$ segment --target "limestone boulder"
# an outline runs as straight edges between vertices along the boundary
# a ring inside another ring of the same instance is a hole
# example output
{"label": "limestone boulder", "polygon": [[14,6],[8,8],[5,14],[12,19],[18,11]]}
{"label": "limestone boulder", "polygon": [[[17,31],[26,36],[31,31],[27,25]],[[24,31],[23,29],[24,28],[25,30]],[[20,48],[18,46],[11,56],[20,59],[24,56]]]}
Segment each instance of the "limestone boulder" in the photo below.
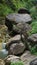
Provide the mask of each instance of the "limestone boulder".
{"label": "limestone boulder", "polygon": [[11,62],[16,62],[20,61],[20,58],[17,56],[12,55],[8,55],[4,60],[5,61],[5,65],[10,65]]}
{"label": "limestone boulder", "polygon": [[36,34],[32,34],[32,35],[28,37],[28,41],[31,42],[33,42],[37,44],[36,41],[37,43],[37,32]]}
{"label": "limestone boulder", "polygon": [[30,62],[30,65],[37,65],[37,58],[36,58]]}
{"label": "limestone boulder", "polygon": [[30,25],[26,23],[18,23],[17,25],[13,25],[13,30],[18,33],[22,33],[24,31],[28,32],[32,29]]}
{"label": "limestone boulder", "polygon": [[21,37],[20,35],[17,35],[9,39],[5,47],[7,49],[9,49],[10,45],[14,43],[18,43],[20,41]]}
{"label": "limestone boulder", "polygon": [[7,15],[5,19],[5,24],[11,32],[12,29],[13,31],[13,24],[24,23],[31,23],[32,18],[31,18],[30,14],[27,13],[25,14],[13,13],[14,14],[10,13],[12,14]]}
{"label": "limestone boulder", "polygon": [[18,55],[19,55],[24,52],[24,51],[26,47],[22,42],[18,42],[20,43],[15,43],[11,45],[9,50],[9,54]]}

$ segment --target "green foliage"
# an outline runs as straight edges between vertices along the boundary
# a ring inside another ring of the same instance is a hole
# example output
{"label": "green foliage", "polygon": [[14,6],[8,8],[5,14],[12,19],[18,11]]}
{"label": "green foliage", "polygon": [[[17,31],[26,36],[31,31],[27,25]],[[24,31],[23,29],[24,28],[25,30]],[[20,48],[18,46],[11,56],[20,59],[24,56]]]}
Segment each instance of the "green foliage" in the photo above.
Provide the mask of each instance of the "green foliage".
{"label": "green foliage", "polygon": [[29,35],[37,33],[37,21],[35,21],[31,23],[32,30],[29,32]]}
{"label": "green foliage", "polygon": [[0,4],[0,16],[5,16],[9,13],[14,12],[6,5]]}
{"label": "green foliage", "polygon": [[37,47],[35,46],[30,49],[31,53],[37,55]]}
{"label": "green foliage", "polygon": [[32,18],[35,19],[37,19],[37,10],[36,6],[33,6],[30,10]]}
{"label": "green foliage", "polygon": [[12,12],[17,12],[19,8],[27,8],[31,13],[31,15],[33,19],[37,19],[37,2],[36,4],[37,0],[0,0],[0,9],[1,7],[0,11],[0,15],[4,15],[3,16],[8,14]]}
{"label": "green foliage", "polygon": [[24,65],[23,62],[19,61],[17,62],[12,62],[11,65]]}

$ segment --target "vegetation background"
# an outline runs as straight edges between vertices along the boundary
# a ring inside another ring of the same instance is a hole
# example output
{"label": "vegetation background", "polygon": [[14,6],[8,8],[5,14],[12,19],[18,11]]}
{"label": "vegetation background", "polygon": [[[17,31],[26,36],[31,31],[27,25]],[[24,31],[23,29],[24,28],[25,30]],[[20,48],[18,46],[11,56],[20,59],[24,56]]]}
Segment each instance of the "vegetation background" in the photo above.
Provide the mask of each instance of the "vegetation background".
{"label": "vegetation background", "polygon": [[0,16],[5,16],[10,13],[17,12],[19,8],[27,8],[31,13],[31,15],[33,19],[37,19],[37,0],[0,0]]}

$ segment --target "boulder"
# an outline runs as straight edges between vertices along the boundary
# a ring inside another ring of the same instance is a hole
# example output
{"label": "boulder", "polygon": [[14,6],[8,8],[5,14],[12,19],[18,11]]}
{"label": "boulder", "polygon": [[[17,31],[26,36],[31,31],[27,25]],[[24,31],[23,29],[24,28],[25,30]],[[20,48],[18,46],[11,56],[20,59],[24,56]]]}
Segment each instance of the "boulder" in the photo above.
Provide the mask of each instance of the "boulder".
{"label": "boulder", "polygon": [[[31,52],[35,54],[36,52],[37,54],[37,34],[32,34],[32,35],[28,37],[28,43],[29,51],[31,48]],[[35,49],[35,53],[34,51]]]}
{"label": "boulder", "polygon": [[[30,65],[30,63],[33,59],[37,58],[37,56],[30,53],[30,51],[26,51],[21,55],[20,59],[21,57],[21,59],[24,63],[24,65]],[[36,61],[37,61],[37,60],[36,59]],[[32,65],[32,64],[31,63],[31,65]],[[33,65],[34,65],[34,64],[33,63]]]}
{"label": "boulder", "polygon": [[[21,38],[22,41],[26,43],[28,43],[27,40],[28,36],[29,36],[28,32],[32,30],[30,29],[32,29],[30,25],[26,23],[20,23],[16,25],[14,25],[13,30],[16,32],[20,34]],[[28,49],[28,44],[26,44],[26,48]]]}
{"label": "boulder", "polygon": [[21,23],[22,22],[23,23],[28,22],[32,20],[31,16],[28,14],[20,14],[16,13],[18,14],[15,13],[11,14],[10,14],[6,16],[6,20],[7,19],[13,23],[17,24],[15,23]]}
{"label": "boulder", "polygon": [[26,46],[21,42],[17,43],[15,43],[11,45],[9,50],[9,54],[19,55],[24,52],[24,51],[26,48]]}
{"label": "boulder", "polygon": [[14,14],[10,14],[6,16],[5,20],[5,24],[11,32],[12,29],[13,31],[13,24],[24,23],[31,23],[32,18],[31,18],[30,14],[27,13],[25,14],[13,13]]}
{"label": "boulder", "polygon": [[4,60],[5,61],[5,65],[10,65],[11,62],[16,62],[20,61],[20,58],[17,56],[12,55],[8,55]]}
{"label": "boulder", "polygon": [[27,31],[27,32],[31,30],[31,26],[29,24],[25,23],[18,23],[17,25],[13,25],[13,30],[17,32],[18,33],[22,33],[23,31]]}
{"label": "boulder", "polygon": [[37,58],[35,59],[30,62],[30,65],[37,65]]}
{"label": "boulder", "polygon": [[28,41],[31,42],[32,42],[37,44],[37,32],[36,34],[32,34],[32,35],[28,37]]}
{"label": "boulder", "polygon": [[20,41],[21,37],[20,35],[17,35],[9,39],[6,45],[6,49],[9,49],[10,45],[12,44]]}

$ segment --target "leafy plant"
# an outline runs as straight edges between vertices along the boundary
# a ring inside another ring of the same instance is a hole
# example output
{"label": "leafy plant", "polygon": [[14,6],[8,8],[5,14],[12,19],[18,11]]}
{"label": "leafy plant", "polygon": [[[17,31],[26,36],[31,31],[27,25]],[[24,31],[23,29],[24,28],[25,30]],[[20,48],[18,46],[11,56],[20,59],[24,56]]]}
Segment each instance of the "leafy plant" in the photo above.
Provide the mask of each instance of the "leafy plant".
{"label": "leafy plant", "polygon": [[0,4],[0,5],[0,16],[5,16],[10,13],[14,11],[10,10],[12,9],[7,6],[8,5]]}
{"label": "leafy plant", "polygon": [[30,49],[31,53],[37,55],[37,46],[35,46]]}
{"label": "leafy plant", "polygon": [[11,65],[24,65],[23,62],[19,61],[17,62],[12,62]]}
{"label": "leafy plant", "polygon": [[35,21],[31,23],[32,30],[29,32],[29,35],[37,33],[37,21]]}
{"label": "leafy plant", "polygon": [[32,20],[37,19],[37,10],[36,6],[33,6],[30,10],[32,18],[34,19]]}

